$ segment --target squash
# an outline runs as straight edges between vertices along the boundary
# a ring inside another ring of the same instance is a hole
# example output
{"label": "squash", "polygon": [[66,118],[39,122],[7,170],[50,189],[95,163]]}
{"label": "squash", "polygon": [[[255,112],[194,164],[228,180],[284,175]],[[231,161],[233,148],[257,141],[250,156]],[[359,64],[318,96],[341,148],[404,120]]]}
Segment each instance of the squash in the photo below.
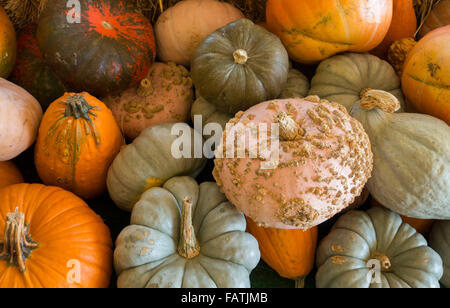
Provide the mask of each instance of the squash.
{"label": "squash", "polygon": [[117,240],[114,255],[114,263],[118,278],[117,286],[121,288],[250,288],[249,275],[261,259],[257,241],[253,236],[245,232],[246,222],[244,217],[232,204],[228,202],[215,183],[207,182],[200,184],[190,177],[176,177],[167,181],[162,188],[156,187],[147,190],[136,204],[132,212],[130,225],[121,232]]}
{"label": "squash", "polygon": [[0,189],[7,186],[20,183],[23,183],[24,180],[22,175],[20,171],[15,164],[11,161],[3,161],[5,162],[0,162]]}
{"label": "squash", "polygon": [[[200,173],[206,164],[206,158],[203,157],[202,152],[198,153],[198,148],[203,149],[203,139],[201,134],[195,131],[185,123],[165,123],[148,127],[133,142],[122,149],[115,159],[108,171],[107,182],[108,191],[115,204],[120,208],[127,211],[131,211],[143,192],[153,187],[159,187],[172,177],[185,175],[195,177]],[[182,151],[177,151],[182,147]]]}
{"label": "squash", "polygon": [[216,31],[199,44],[193,55],[191,63],[191,72],[194,85],[202,97],[217,107],[220,111],[233,114],[246,109],[265,100],[275,98],[279,96],[287,80],[289,67],[288,54],[278,38],[263,28],[246,19],[240,19]]}
{"label": "squash", "polygon": [[365,52],[371,50],[380,44],[388,32],[391,23],[393,11],[393,0],[380,0],[376,1],[354,0],[343,1],[327,0],[318,1],[302,0],[267,0],[266,19],[269,29],[274,33],[279,36],[287,49],[292,60],[306,64],[315,64],[336,54],[348,51],[355,52]]}
{"label": "squash", "polygon": [[374,159],[374,168],[372,176],[369,180],[367,186],[372,196],[383,205],[396,212],[407,217],[425,219],[450,219],[450,209],[448,199],[450,192],[450,127],[442,121],[426,115],[407,113],[393,113],[400,107],[400,103],[393,95],[383,91],[371,90],[363,94],[361,101],[355,104],[351,114],[361,122],[370,138]]}
{"label": "squash", "polygon": [[185,0],[177,3],[163,12],[158,19],[155,25],[155,33],[157,42],[158,56],[163,62],[174,62],[181,65],[189,66],[193,54],[197,46],[209,35],[218,29],[232,22],[245,17],[241,11],[236,8],[231,4],[214,0]]}
{"label": "squash", "polygon": [[308,79],[303,73],[298,70],[291,68],[288,73],[287,83],[283,86],[282,91],[278,98],[282,99],[293,98],[303,98],[307,96],[310,88],[310,84]]}
{"label": "squash", "polygon": [[405,38],[397,41],[392,44],[389,48],[387,57],[389,62],[393,67],[398,76],[401,78],[403,71],[403,67],[409,52],[418,44],[413,38]]}
{"label": "squash", "polygon": [[42,116],[42,109],[37,100],[25,90],[18,86],[0,77],[0,161],[4,161],[13,159],[31,146],[35,141]]}
{"label": "squash", "polygon": [[321,288],[439,288],[439,281],[443,273],[442,259],[434,250],[427,246],[427,240],[407,224],[403,223],[399,215],[386,209],[380,207],[370,209],[366,212],[358,211],[352,211],[340,217],[330,232],[321,242],[318,247],[316,262],[319,270],[316,275],[316,287]]}
{"label": "squash", "polygon": [[419,112],[428,114],[443,120],[448,124],[450,124],[450,85],[450,25],[436,29],[431,32],[418,42],[414,49],[409,52],[403,67],[402,82],[402,88],[404,93],[408,100]]}
{"label": "squash", "polygon": [[17,49],[16,34],[13,26],[9,18],[3,8],[0,5],[0,78],[7,78],[13,69],[16,59]]}
{"label": "squash", "polygon": [[37,30],[37,37],[40,48],[46,60],[56,73],[73,91],[80,92],[86,91],[97,97],[103,97],[113,93],[118,93],[137,84],[145,78],[155,57],[156,51],[153,30],[151,25],[144,15],[137,13],[134,7],[126,0],[109,1],[105,0],[92,1],[86,0],[79,0],[81,16],[79,22],[74,17],[69,15],[66,1],[54,0],[49,0],[40,17]]}
{"label": "squash", "polygon": [[51,103],[63,95],[68,89],[61,80],[46,63],[39,48],[37,40],[35,36],[36,24],[30,24],[18,34],[18,54],[16,64],[10,78],[12,82],[22,87],[35,97],[39,102],[45,111],[49,105]]}
{"label": "squash", "polygon": [[361,193],[372,170],[372,154],[369,140],[360,123],[351,117],[342,105],[322,100],[317,97],[309,97],[302,99],[273,100],[256,105],[245,112],[240,112],[231,120],[216,151],[215,167],[213,174],[219,186],[221,186],[228,199],[242,212],[261,226],[280,229],[298,229],[307,230],[329,219],[350,205]]}
{"label": "squash", "polygon": [[309,95],[317,95],[321,98],[340,103],[346,107],[347,111],[350,111],[355,103],[359,101],[361,91],[367,88],[388,91],[398,98],[404,109],[404,100],[400,84],[400,80],[389,63],[369,54],[364,54],[349,53],[335,56],[320,63],[312,80]]}
{"label": "squash", "polygon": [[314,264],[318,234],[318,228],[314,227],[305,231],[293,229],[294,230],[287,230],[271,228],[266,228],[259,226],[250,218],[246,217],[247,223],[247,230],[257,239],[261,254],[261,258],[282,277],[295,280],[297,288],[303,288],[306,276],[312,271]]}
{"label": "squash", "polygon": [[450,287],[450,234],[450,221],[437,221],[433,226],[430,236],[429,242],[431,247],[442,257],[444,264],[444,273],[441,282],[446,288]]}
{"label": "squash", "polygon": [[118,95],[108,97],[104,99],[105,104],[111,109],[122,131],[127,138],[134,139],[148,126],[165,123],[187,122],[194,95],[192,87],[192,81],[187,70],[182,66],[178,66],[172,62],[167,64],[158,62],[152,65],[149,73],[146,78],[142,80],[139,86],[134,87],[127,90]]}
{"label": "squash", "polygon": [[99,100],[84,91],[82,94],[67,93],[50,105],[44,116],[40,127],[35,149],[35,163],[39,176],[44,183],[48,185],[58,186],[70,191],[84,198],[94,198],[106,192],[106,175],[110,165],[124,143],[124,139],[116,122],[110,110]]}
{"label": "squash", "polygon": [[112,242],[109,230],[100,217],[91,210],[86,203],[71,193],[56,187],[49,187],[39,184],[17,184],[0,189],[0,228],[2,232],[0,236],[0,271],[2,275],[0,282],[0,288],[105,288],[109,286],[112,269]]}
{"label": "squash", "polygon": [[417,36],[420,39],[430,32],[436,29],[450,24],[450,0],[440,0],[434,7],[428,15],[425,20]]}

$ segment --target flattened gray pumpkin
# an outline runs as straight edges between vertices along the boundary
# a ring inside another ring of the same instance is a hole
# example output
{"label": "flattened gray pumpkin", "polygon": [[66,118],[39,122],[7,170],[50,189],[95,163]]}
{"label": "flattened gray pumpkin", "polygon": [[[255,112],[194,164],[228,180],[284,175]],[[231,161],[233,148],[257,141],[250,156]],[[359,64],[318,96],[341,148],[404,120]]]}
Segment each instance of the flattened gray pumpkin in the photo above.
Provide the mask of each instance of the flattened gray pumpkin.
{"label": "flattened gray pumpkin", "polygon": [[323,99],[340,103],[346,107],[349,112],[356,102],[360,100],[360,94],[363,89],[372,89],[381,90],[389,92],[397,97],[401,104],[401,110],[404,110],[404,97],[401,88],[399,79],[391,65],[387,62],[375,56],[368,54],[347,53],[332,57],[320,63],[312,80],[309,95],[317,95]]}
{"label": "flattened gray pumpkin", "polygon": [[444,274],[441,280],[441,282],[445,287],[450,288],[450,221],[437,221],[433,226],[432,230],[430,234],[430,246],[440,255],[443,260],[444,264]]}
{"label": "flattened gray pumpkin", "polygon": [[198,185],[195,180],[189,177],[176,177],[171,179],[161,188],[152,188],[145,192],[134,207],[131,218],[131,225],[124,229],[117,239],[114,257],[115,268],[118,275],[118,288],[142,288],[146,287],[175,288],[250,288],[249,274],[259,262],[260,256],[258,243],[252,235],[245,232],[246,226],[244,215],[228,202],[215,183],[207,182]]}
{"label": "flattened gray pumpkin", "polygon": [[234,114],[240,111],[244,111],[256,104],[278,97],[287,79],[289,67],[289,61],[287,52],[278,37],[247,19],[241,19],[227,25],[213,33],[200,43],[195,51],[191,61],[191,71],[193,82],[202,97],[209,102],[215,105],[217,109],[223,112]]}
{"label": "flattened gray pumpkin", "polygon": [[[318,271],[316,275],[316,287],[321,288],[440,288],[439,281],[443,273],[442,259],[434,250],[427,246],[427,240],[411,226],[403,222],[399,215],[389,210],[378,207],[365,212],[359,211],[352,211],[342,216],[333,227],[330,233],[321,242],[318,247],[317,258]],[[376,273],[376,267],[380,270],[379,276],[370,274]],[[374,272],[371,268],[375,265]]]}

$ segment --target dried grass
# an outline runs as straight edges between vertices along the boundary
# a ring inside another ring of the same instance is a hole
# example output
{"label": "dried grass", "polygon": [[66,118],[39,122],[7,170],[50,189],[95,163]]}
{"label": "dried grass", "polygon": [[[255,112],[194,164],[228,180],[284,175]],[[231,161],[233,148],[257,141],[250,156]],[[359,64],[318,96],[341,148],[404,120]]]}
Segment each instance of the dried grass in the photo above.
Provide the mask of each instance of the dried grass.
{"label": "dried grass", "polygon": [[415,9],[416,11],[416,15],[418,18],[418,28],[416,32],[416,36],[418,34],[421,29],[426,19],[435,5],[436,5],[442,0],[413,0]]}
{"label": "dried grass", "polygon": [[44,8],[48,0],[0,0],[0,5],[5,9],[12,21],[16,29],[20,29],[27,25],[27,24],[37,22],[39,14]]}

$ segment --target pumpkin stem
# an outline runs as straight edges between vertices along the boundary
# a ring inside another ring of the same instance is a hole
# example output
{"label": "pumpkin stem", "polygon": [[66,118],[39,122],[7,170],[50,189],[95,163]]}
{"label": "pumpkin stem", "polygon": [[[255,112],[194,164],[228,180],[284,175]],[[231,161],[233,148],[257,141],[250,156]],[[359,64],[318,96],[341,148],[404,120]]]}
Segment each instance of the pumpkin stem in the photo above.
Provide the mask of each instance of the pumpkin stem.
{"label": "pumpkin stem", "polygon": [[279,111],[275,116],[274,122],[279,124],[280,134],[280,140],[283,141],[292,141],[299,140],[303,135],[304,137],[304,131],[295,121],[295,120],[283,111]]}
{"label": "pumpkin stem", "polygon": [[188,198],[184,198],[182,201],[182,217],[180,231],[180,239],[178,247],[178,254],[183,257],[187,259],[191,259],[196,257],[200,252],[200,247],[196,238],[194,229],[192,225],[192,208],[193,206],[192,199]]}
{"label": "pumpkin stem", "polygon": [[295,280],[295,288],[301,288],[301,289],[305,288],[305,284],[306,276],[302,276],[304,277],[300,277],[296,279]]}
{"label": "pumpkin stem", "polygon": [[362,90],[362,96],[360,102],[360,107],[363,109],[369,110],[377,108],[387,113],[393,113],[400,109],[401,106],[399,100],[395,96],[390,93],[384,91],[378,90],[370,90],[366,91]]}
{"label": "pumpkin stem", "polygon": [[244,64],[248,61],[248,55],[246,51],[242,49],[237,49],[233,54],[233,55],[235,62],[235,63],[243,65]]}
{"label": "pumpkin stem", "polygon": [[384,254],[376,253],[375,256],[375,258],[379,261],[381,265],[381,269],[384,271],[389,271],[392,265],[389,258],[385,255]]}
{"label": "pumpkin stem", "polygon": [[146,78],[142,80],[137,90],[137,95],[141,97],[147,97],[153,93],[154,89],[153,89],[151,81],[148,79]]}
{"label": "pumpkin stem", "polygon": [[0,255],[0,260],[8,260],[10,265],[14,265],[18,266],[21,273],[25,273],[26,269],[25,260],[30,256],[32,251],[38,247],[38,243],[34,242],[31,238],[28,231],[28,226],[25,225],[25,215],[16,208],[15,212],[7,214],[6,224],[4,234],[4,239],[0,241],[0,246],[4,246]]}

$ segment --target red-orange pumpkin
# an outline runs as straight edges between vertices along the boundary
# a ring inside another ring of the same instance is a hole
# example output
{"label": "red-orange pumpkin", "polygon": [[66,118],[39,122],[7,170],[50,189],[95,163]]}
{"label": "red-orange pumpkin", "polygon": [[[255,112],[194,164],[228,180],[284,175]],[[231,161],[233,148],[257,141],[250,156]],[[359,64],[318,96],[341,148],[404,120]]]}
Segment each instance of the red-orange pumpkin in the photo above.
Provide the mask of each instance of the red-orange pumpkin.
{"label": "red-orange pumpkin", "polygon": [[3,161],[5,162],[0,162],[0,188],[2,188],[11,185],[21,183],[24,181],[23,177],[20,171],[15,164],[11,161]]}

